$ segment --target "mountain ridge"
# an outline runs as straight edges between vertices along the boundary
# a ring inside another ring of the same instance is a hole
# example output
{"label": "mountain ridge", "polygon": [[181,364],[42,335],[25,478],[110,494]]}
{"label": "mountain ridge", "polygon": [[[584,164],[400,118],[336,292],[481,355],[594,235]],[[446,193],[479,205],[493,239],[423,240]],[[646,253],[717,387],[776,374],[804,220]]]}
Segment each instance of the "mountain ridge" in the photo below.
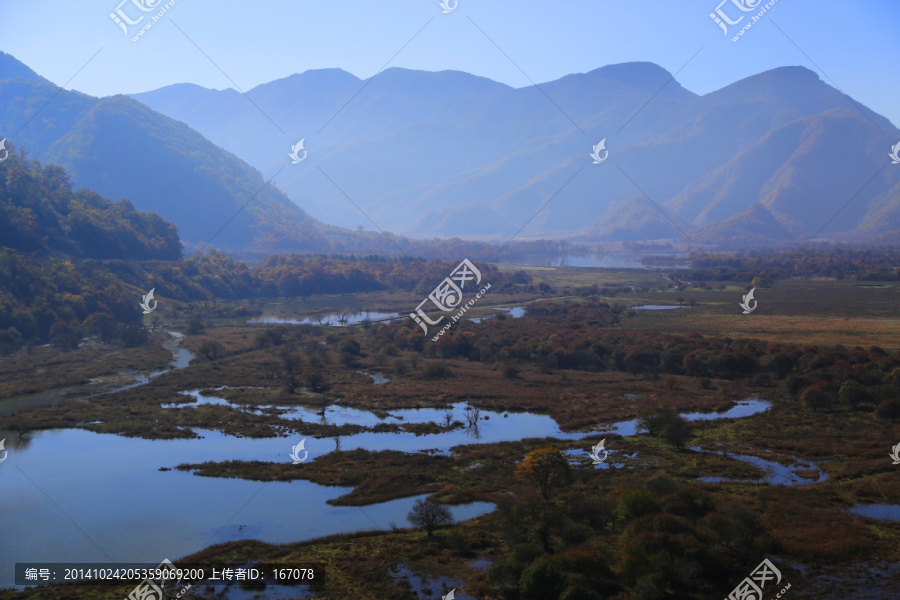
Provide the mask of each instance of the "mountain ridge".
{"label": "mountain ridge", "polygon": [[[740,240],[782,240],[785,229],[796,242],[812,235],[846,241],[884,235],[900,220],[900,172],[887,169],[856,191],[885,158],[885,141],[900,133],[888,120],[830,86],[804,66],[784,66],[750,76],[701,96],[683,88],[672,73],[648,61],[608,65],[534,86],[515,88],[457,70],[427,72],[393,67],[364,80],[340,69],[316,69],[258,85],[245,94],[180,83],[129,97],[141,104],[126,106],[121,96],[98,100],[82,95],[65,96],[74,134],[48,140],[34,133],[38,156],[64,165],[104,194],[115,197],[138,173],[97,144],[100,137],[132,160],[140,153],[108,137],[124,124],[115,118],[120,111],[147,149],[179,157],[172,161],[150,159],[156,168],[171,170],[197,190],[195,203],[167,207],[194,244],[209,232],[188,220],[187,212],[211,211],[213,195],[252,197],[263,178],[278,174],[278,190],[260,192],[265,198],[236,213],[233,247],[255,252],[324,250],[340,228],[370,227],[369,217],[382,229],[412,235],[505,237],[521,229],[524,238],[556,237],[595,241],[678,239],[688,236],[725,244]],[[178,169],[193,157],[221,180],[216,186]],[[287,166],[287,151],[302,138],[311,160]],[[46,95],[47,83],[20,79],[0,80],[0,89],[16,84]],[[592,165],[588,152],[603,138],[610,155],[603,165]],[[151,206],[150,191],[128,189],[139,209]],[[191,150],[162,143],[162,132],[168,132]],[[89,176],[85,171],[101,154],[105,164]],[[155,112],[171,118],[157,117],[153,129],[140,127]],[[660,208],[647,212],[646,196]]]}
{"label": "mountain ridge", "polygon": [[[357,84],[321,135],[305,138],[320,167],[383,228],[421,236],[507,235],[527,223],[523,235],[638,241],[665,231],[683,236],[670,220],[712,242],[711,232],[721,231],[723,244],[739,239],[768,239],[759,231],[758,215],[734,219],[759,201],[779,224],[762,227],[780,241],[785,227],[798,240],[820,228],[810,194],[852,195],[836,177],[842,169],[866,170],[873,152],[880,130],[897,132],[889,121],[823,82],[817,74],[803,66],[785,66],[749,76],[701,96],[685,89],[670,72],[648,61],[608,65],[534,86],[511,88],[463,73],[389,69]],[[357,216],[336,208],[342,198],[310,163],[291,172],[283,186],[288,195],[308,208],[317,219],[349,226]],[[279,159],[274,135],[258,154],[240,109],[229,112],[229,141],[211,124],[208,134],[246,149],[247,159],[265,172]],[[282,100],[289,96],[297,120],[312,121],[327,112],[325,97],[337,103],[332,90],[291,89],[297,75],[277,81]],[[882,232],[879,220],[857,211],[826,233],[845,240]],[[870,195],[881,198],[877,209],[890,220],[900,200],[890,194],[896,182],[888,175]],[[604,138],[613,158],[604,167],[616,166],[629,176],[587,163],[590,147]],[[816,161],[817,153],[832,157],[834,152],[814,140],[840,136],[844,131],[853,142],[839,158]],[[637,184],[670,214],[664,220],[633,205]],[[292,121],[272,95],[273,108],[261,103],[264,111]],[[453,90],[430,83],[452,73]],[[139,98],[152,103],[162,101],[150,91]],[[874,200],[865,198],[858,205],[875,211]],[[742,223],[750,228],[744,237],[733,229]],[[571,175],[584,165],[584,172],[573,180]],[[175,109],[155,104],[162,113]],[[826,203],[836,211],[836,199]]]}

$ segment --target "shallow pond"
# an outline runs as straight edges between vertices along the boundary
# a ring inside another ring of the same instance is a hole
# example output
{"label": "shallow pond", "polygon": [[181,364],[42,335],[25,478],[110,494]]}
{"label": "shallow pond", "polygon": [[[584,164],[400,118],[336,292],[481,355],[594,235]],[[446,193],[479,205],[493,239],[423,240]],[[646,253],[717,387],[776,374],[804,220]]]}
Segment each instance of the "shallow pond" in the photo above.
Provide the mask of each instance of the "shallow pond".
{"label": "shallow pond", "polygon": [[[828,474],[815,463],[810,461],[804,461],[795,457],[790,457],[795,461],[790,465],[784,465],[778,462],[765,459],[751,455],[727,453],[728,458],[751,464],[765,473],[764,477],[757,479],[734,479],[722,477],[699,477],[699,481],[714,483],[736,482],[743,483],[765,483],[770,485],[791,486],[799,486],[820,483],[828,479]],[[818,473],[814,478],[803,477],[799,475],[801,471],[813,471]],[[698,447],[692,447],[692,451],[706,453],[718,453],[713,451],[703,450]]]}
{"label": "shallow pond", "polygon": [[[690,421],[713,420],[727,418],[742,418],[761,413],[771,407],[771,402],[755,398],[749,398],[738,402],[729,411],[719,412],[708,412],[682,413],[681,416]],[[603,427],[603,431],[620,435],[624,437],[636,435],[637,429],[637,420],[629,420],[615,423]]]}
{"label": "shallow pond", "polygon": [[430,578],[413,572],[408,566],[400,564],[388,573],[395,581],[404,582],[419,600],[430,600],[444,597],[452,590],[456,590],[454,594],[455,600],[476,600],[475,598],[457,590],[464,587],[464,582],[454,578],[443,576]]}
{"label": "shallow pond", "polygon": [[900,521],[900,505],[882,504],[858,504],[847,510],[858,516],[879,520]]}
{"label": "shallow pond", "polygon": [[[304,481],[262,483],[244,480],[200,477],[181,471],[159,471],[186,462],[222,461],[232,459],[289,462],[290,438],[259,439],[235,438],[204,430],[202,439],[161,441],[121,437],[71,429],[36,432],[28,445],[14,449],[0,466],[0,484],[4,505],[0,518],[4,540],[0,547],[0,585],[12,585],[14,562],[157,562],[166,556],[173,560],[219,542],[243,539],[256,539],[273,543],[289,543],[333,534],[369,529],[387,529],[392,521],[406,527],[406,516],[417,496],[363,507],[334,507],[325,502],[351,490],[321,486]],[[456,520],[468,519],[493,511],[493,504],[476,503],[452,508]],[[311,438],[307,443],[311,457],[324,452]]]}
{"label": "shallow pond", "polygon": [[[570,466],[577,467],[592,467],[599,470],[620,469],[635,469],[634,465],[627,465],[623,462],[615,462],[614,459],[618,451],[614,450],[608,450],[607,459],[597,464],[593,464],[589,449],[576,448],[578,449],[568,449],[564,453],[568,458]],[[635,452],[631,454],[623,453],[622,457],[626,459],[633,459],[639,454]]]}
{"label": "shallow pond", "polygon": [[333,313],[320,316],[312,316],[306,317],[301,320],[275,316],[265,316],[252,319],[248,323],[255,324],[298,324],[321,325],[339,326],[357,324],[367,321],[382,321],[395,319],[404,316],[397,313],[388,313],[365,311],[351,314],[339,313]]}
{"label": "shallow pond", "polygon": [[[533,438],[581,439],[592,433],[564,433],[550,416],[528,413],[481,411],[477,428],[458,428],[440,433],[416,435],[408,432],[366,432],[334,438],[308,439],[305,446],[312,458],[334,451],[339,443],[341,451],[361,448],[374,451],[391,450],[406,452],[433,451],[448,453],[453,446],[472,444],[485,444]],[[451,422],[467,423],[466,412],[469,407],[467,403],[458,403],[444,409],[429,408],[394,410],[379,414],[370,411],[335,405],[326,406],[323,415],[321,409],[299,406],[258,406],[253,412],[266,408],[275,408],[282,411],[281,418],[292,421],[334,425],[356,424],[365,427],[374,427],[380,424],[404,424],[445,423],[449,413]],[[204,395],[196,390],[186,393],[197,402],[186,404],[163,404],[164,409],[189,410],[194,406],[204,404],[226,405],[236,409],[241,407],[217,396]],[[279,444],[286,447],[290,445],[284,437]]]}
{"label": "shallow pond", "polygon": [[525,306],[518,306],[510,307],[494,308],[498,311],[502,311],[506,313],[513,318],[520,318],[524,316],[526,311]]}
{"label": "shallow pond", "polygon": [[[389,527],[392,522],[406,527],[406,516],[419,496],[362,507],[334,507],[326,502],[348,493],[349,489],[322,486],[304,481],[262,483],[238,479],[208,478],[170,469],[180,464],[238,460],[288,463],[291,447],[303,438],[233,438],[214,431],[197,431],[203,438],[186,440],[148,440],[99,434],[79,429],[35,431],[31,440],[18,440],[0,469],[0,489],[5,508],[0,513],[0,530],[5,534],[0,549],[0,586],[12,585],[14,562],[157,562],[166,557],[174,560],[214,544],[232,540],[255,539],[271,543],[289,543],[345,532]],[[482,411],[478,426],[425,435],[368,432],[333,438],[306,438],[309,461],[332,451],[352,449],[449,452],[453,446],[548,437],[575,441],[596,433],[563,433],[555,421],[547,415]],[[447,409],[409,409],[377,414],[332,404],[321,413],[308,407],[280,407],[284,419],[340,425],[346,423],[371,427],[383,423],[444,423],[448,412],[452,421],[466,422],[466,403],[458,403]],[[751,398],[725,413],[697,414],[692,419],[744,416],[765,410],[771,404]],[[452,508],[456,520],[470,519],[494,510],[491,503],[476,503]],[[198,403],[233,405],[222,398],[193,391],[187,393]],[[627,431],[629,424],[634,430],[633,421],[614,424],[618,431]],[[172,410],[191,410],[191,404],[166,405]],[[175,357],[182,367],[190,360],[189,353]]]}

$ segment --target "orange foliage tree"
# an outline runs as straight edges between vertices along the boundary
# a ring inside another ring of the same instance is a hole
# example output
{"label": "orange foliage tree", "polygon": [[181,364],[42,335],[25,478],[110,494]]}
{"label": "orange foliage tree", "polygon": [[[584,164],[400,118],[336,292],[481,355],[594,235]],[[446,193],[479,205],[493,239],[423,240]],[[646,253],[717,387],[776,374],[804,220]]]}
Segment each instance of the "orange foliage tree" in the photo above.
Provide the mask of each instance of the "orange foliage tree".
{"label": "orange foliage tree", "polygon": [[525,460],[516,467],[515,475],[518,479],[529,480],[537,485],[539,493],[545,501],[549,500],[551,493],[554,489],[563,487],[571,483],[571,467],[563,454],[557,449],[550,447],[542,447],[528,453]]}

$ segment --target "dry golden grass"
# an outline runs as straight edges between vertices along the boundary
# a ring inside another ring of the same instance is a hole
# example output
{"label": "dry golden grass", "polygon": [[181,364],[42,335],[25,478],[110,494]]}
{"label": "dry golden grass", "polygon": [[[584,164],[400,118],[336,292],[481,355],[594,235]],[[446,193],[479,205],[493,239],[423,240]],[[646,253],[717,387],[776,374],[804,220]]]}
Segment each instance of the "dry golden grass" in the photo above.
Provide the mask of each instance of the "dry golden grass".
{"label": "dry golden grass", "polygon": [[850,347],[860,346],[867,348],[874,345],[889,349],[900,348],[900,320],[874,319],[857,319],[834,317],[806,317],[769,315],[727,316],[709,313],[695,309],[691,311],[660,311],[668,314],[653,315],[646,320],[652,319],[652,323],[642,323],[643,316],[627,321],[627,325],[636,329],[662,330],[672,333],[697,332],[701,334],[760,339],[778,343],[811,344],[827,346],[841,344]]}

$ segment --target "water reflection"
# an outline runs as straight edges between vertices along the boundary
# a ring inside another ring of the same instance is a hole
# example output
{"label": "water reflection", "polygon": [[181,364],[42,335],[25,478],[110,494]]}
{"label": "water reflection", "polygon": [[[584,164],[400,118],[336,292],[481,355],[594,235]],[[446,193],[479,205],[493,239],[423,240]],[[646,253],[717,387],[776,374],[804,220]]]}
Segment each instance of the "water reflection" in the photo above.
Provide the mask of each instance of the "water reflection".
{"label": "water reflection", "polygon": [[[236,438],[205,430],[202,439],[178,440],[148,440],[99,434],[81,429],[37,431],[30,445],[17,448],[0,467],[0,487],[3,497],[0,526],[5,538],[16,543],[0,543],[0,586],[13,584],[15,562],[108,562],[107,555],[124,562],[153,562],[163,555],[175,559],[217,543],[254,538],[269,543],[290,543],[339,533],[389,527],[390,521],[402,521],[420,495],[363,507],[333,506],[327,502],[350,492],[349,488],[319,486],[308,481],[270,482],[201,477],[178,470],[161,471],[185,462],[200,463],[234,459],[288,464],[291,440],[284,438]],[[463,520],[491,512],[493,504],[477,503],[451,508],[455,519]],[[331,440],[309,439],[310,457],[335,450]]]}
{"label": "water reflection", "polygon": [[[78,429],[37,431],[33,440],[22,440],[16,431],[6,436],[16,445],[0,468],[4,507],[0,514],[0,530],[17,544],[0,544],[0,585],[12,584],[14,562],[105,562],[107,554],[127,562],[154,562],[164,555],[174,559],[220,542],[249,539],[281,544],[380,527],[404,520],[418,496],[358,508],[334,506],[328,502],[350,492],[347,488],[327,487],[300,480],[288,482],[199,477],[191,473],[169,469],[184,463],[224,462],[230,460],[290,463],[289,450],[294,441],[284,438],[235,438],[216,431],[197,430],[201,439],[151,440],[105,435]],[[464,427],[422,435],[401,431],[385,432],[365,431],[357,434],[307,439],[310,462],[329,452],[358,449],[450,453],[453,446],[542,438],[580,440],[594,433],[564,433],[549,415],[481,410],[462,402],[447,408],[405,409],[380,414],[333,404],[326,407],[275,407],[284,419],[332,424],[355,424],[370,428],[380,424],[461,423]],[[754,399],[743,402],[728,412],[686,415],[695,419],[743,416],[767,409],[770,403]],[[495,507],[485,502],[451,508],[457,521],[488,513]],[[245,410],[221,398],[196,391],[187,392],[197,404],[222,404]],[[170,410],[192,410],[189,404],[167,405]],[[625,423],[614,424],[621,431]]]}
{"label": "water reflection", "polygon": [[[7,457],[15,452],[25,451],[31,446],[33,438],[33,434],[26,432],[22,432],[15,430],[0,429],[0,441],[5,440],[4,445],[4,450],[8,453]],[[0,459],[3,459],[3,450],[0,450]]]}

